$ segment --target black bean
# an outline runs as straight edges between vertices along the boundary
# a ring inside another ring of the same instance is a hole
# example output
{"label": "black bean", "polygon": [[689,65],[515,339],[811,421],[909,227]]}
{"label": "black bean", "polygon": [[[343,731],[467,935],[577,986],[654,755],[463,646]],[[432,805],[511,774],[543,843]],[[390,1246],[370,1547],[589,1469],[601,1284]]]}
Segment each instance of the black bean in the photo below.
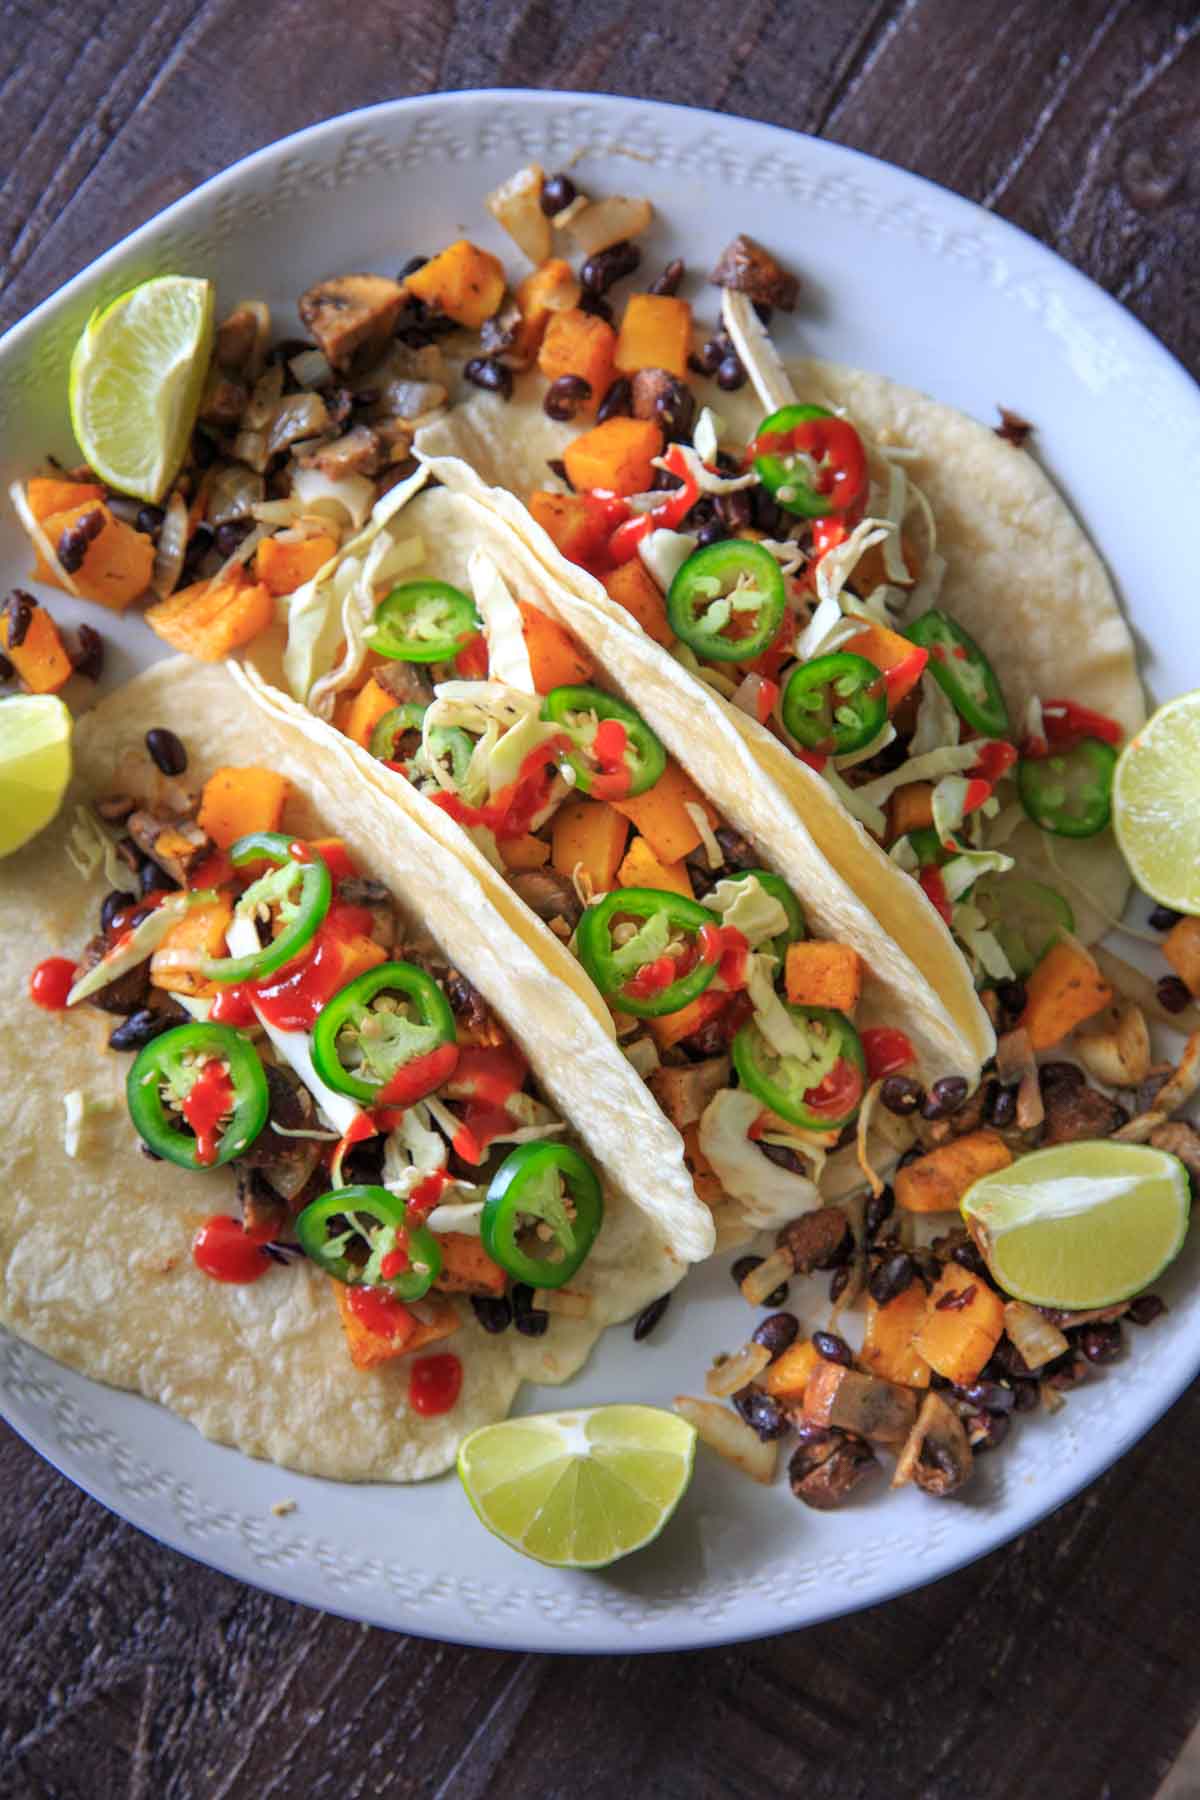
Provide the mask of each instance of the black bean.
{"label": "black bean", "polygon": [[657,396],[654,405],[654,419],[659,425],[667,442],[690,442],[696,415],[696,401],[689,388],[677,378],[672,378]]}
{"label": "black bean", "polygon": [[668,469],[657,468],[651,483],[651,491],[666,492],[677,491],[683,484],[680,478],[676,476]]}
{"label": "black bean", "polygon": [[1002,1414],[1011,1412],[1015,1405],[1015,1396],[1013,1388],[984,1380],[979,1380],[966,1386],[957,1386],[953,1389],[957,1397],[972,1406],[989,1413]]}
{"label": "black bean", "polygon": [[474,357],[467,362],[463,371],[465,379],[482,390],[499,393],[506,400],[510,399],[513,391],[513,372],[504,364],[492,358]]}
{"label": "black bean", "polygon": [[728,534],[726,528],[717,517],[702,526],[696,534],[697,547],[703,547],[724,540]]}
{"label": "black bean", "polygon": [[632,382],[628,376],[620,376],[612,382],[604,394],[596,415],[597,423],[602,423],[611,418],[619,416],[629,416],[632,408]]}
{"label": "black bean", "polygon": [[108,893],[102,903],[100,911],[100,929],[106,933],[111,929],[115,915],[121,911],[135,904],[136,896],[127,890],[113,890]]}
{"label": "black bean", "polygon": [[1027,991],[1024,984],[1017,980],[1006,979],[997,983],[995,991],[1001,1005],[1009,1016],[1016,1017],[1023,1013],[1027,1000]]}
{"label": "black bean", "polygon": [[154,505],[144,505],[139,510],[135,520],[137,530],[156,539],[165,519],[165,513],[162,508]]}
{"label": "black bean", "polygon": [[1089,1374],[1088,1360],[1081,1352],[1070,1350],[1043,1367],[1041,1374],[1043,1380],[1055,1390],[1066,1391],[1086,1380]]}
{"label": "black bean", "polygon": [[[730,1271],[734,1281],[739,1287],[746,1277],[764,1261],[764,1257],[751,1255],[736,1259]],[[788,1296],[788,1286],[785,1281],[760,1303],[768,1307],[777,1308],[784,1304]]]}
{"label": "black bean", "polygon": [[5,633],[6,648],[11,649],[19,648],[24,642],[32,621],[38,602],[24,590],[14,589],[8,596],[4,607]]}
{"label": "black bean", "polygon": [[709,340],[699,352],[688,353],[687,367],[694,373],[702,375],[710,375],[714,373],[722,358],[716,346]]}
{"label": "black bean", "polygon": [[913,1114],[923,1105],[925,1097],[923,1088],[914,1079],[902,1075],[894,1074],[885,1078],[880,1091],[880,1099],[885,1108],[897,1116],[905,1117]]}
{"label": "black bean", "polygon": [[748,492],[743,489],[719,496],[718,509],[723,522],[731,534],[747,529],[752,525],[753,511],[753,503]]}
{"label": "black bean", "polygon": [[1132,1324],[1141,1327],[1151,1324],[1167,1310],[1165,1302],[1158,1295],[1144,1295],[1134,1300],[1130,1305],[1126,1316]]}
{"label": "black bean", "polygon": [[228,520],[215,528],[214,546],[218,554],[224,559],[230,557],[254,528],[254,521],[250,519]]}
{"label": "black bean", "polygon": [[822,1358],[841,1365],[849,1367],[853,1365],[853,1355],[848,1344],[840,1335],[826,1331],[815,1331],[812,1336],[812,1344]]}
{"label": "black bean", "polygon": [[921,1109],[922,1117],[933,1122],[951,1116],[958,1111],[966,1100],[969,1084],[965,1077],[958,1076],[943,1077],[934,1082]]}
{"label": "black bean", "polygon": [[574,488],[567,472],[565,462],[561,459],[547,459],[547,465],[551,472],[566,485],[569,490],[573,492]]}
{"label": "black bean", "polygon": [[140,891],[143,897],[155,892],[174,891],[181,885],[150,857],[141,857],[138,868]]}
{"label": "black bean", "polygon": [[648,1337],[662,1319],[669,1305],[671,1296],[669,1292],[658,1297],[642,1310],[635,1321],[633,1329],[634,1340],[639,1342]]}
{"label": "black bean", "polygon": [[509,1300],[506,1296],[470,1295],[471,1306],[480,1325],[491,1334],[498,1334],[508,1328],[513,1316]]}
{"label": "black bean", "polygon": [[978,1277],[986,1277],[987,1273],[986,1265],[979,1251],[973,1243],[969,1242],[954,1246],[949,1259]]}
{"label": "black bean", "polygon": [[1011,1420],[1008,1415],[991,1412],[981,1411],[972,1415],[967,1422],[968,1439],[973,1449],[977,1453],[998,1448],[1007,1436],[1011,1425]]}
{"label": "black bean", "polygon": [[794,1315],[784,1312],[774,1312],[762,1320],[752,1335],[753,1342],[767,1349],[773,1360],[792,1345],[799,1333],[799,1323]]}
{"label": "black bean", "polygon": [[78,628],[78,646],[70,653],[74,672],[87,680],[98,681],[103,671],[104,655],[104,639],[90,624],[82,623]]}
{"label": "black bean", "polygon": [[1156,994],[1161,1005],[1170,1013],[1181,1013],[1189,1004],[1192,997],[1188,988],[1176,974],[1161,977],[1156,984]]}
{"label": "black bean", "polygon": [[548,217],[552,217],[570,205],[577,198],[577,188],[571,178],[563,172],[557,172],[549,177],[544,183],[540,197],[541,210]]}
{"label": "black bean", "polygon": [[901,1250],[885,1258],[872,1273],[869,1279],[868,1288],[871,1296],[878,1306],[885,1306],[907,1290],[917,1278],[917,1267],[912,1256],[908,1252]]}
{"label": "black bean", "polygon": [[782,509],[764,485],[747,490],[751,494],[754,528],[774,539],[782,539],[792,524],[791,516]]}
{"label": "black bean", "polygon": [[213,530],[208,524],[200,523],[188,539],[180,581],[180,585],[188,585],[189,579],[197,579],[200,567],[213,545]]}
{"label": "black bean", "polygon": [[737,391],[745,385],[747,378],[746,371],[735,352],[723,357],[716,371],[717,384],[723,391]]}
{"label": "black bean", "polygon": [[81,569],[90,545],[104,529],[106,522],[105,512],[97,507],[85,513],[71,524],[65,527],[59,536],[56,548],[58,562],[66,573],[75,574]]}
{"label": "black bean", "polygon": [[673,259],[666,267],[662,273],[649,287],[649,294],[661,296],[672,296],[676,295],[685,273],[685,265],[681,259]]}
{"label": "black bean", "polygon": [[15,668],[8,657],[0,653],[0,682],[11,682],[15,677]]}
{"label": "black bean", "polygon": [[832,1276],[829,1289],[829,1297],[831,1304],[835,1304],[844,1292],[850,1280],[851,1270],[849,1266],[844,1266],[837,1269]]}
{"label": "black bean", "polygon": [[186,750],[182,742],[174,732],[166,728],[152,728],[145,733],[146,747],[154,763],[164,775],[177,776],[185,772],[188,760]]}
{"label": "black bean", "polygon": [[1019,1380],[1014,1383],[1014,1411],[1025,1412],[1036,1410],[1040,1402],[1038,1382],[1029,1380]]}
{"label": "black bean", "polygon": [[515,1284],[510,1292],[513,1320],[517,1330],[526,1336],[537,1337],[545,1334],[549,1325],[549,1314],[532,1307],[534,1288],[525,1284]]}
{"label": "black bean", "polygon": [[874,1196],[867,1202],[864,1213],[864,1234],[867,1241],[872,1241],[877,1235],[880,1229],[893,1212],[895,1203],[893,1190],[886,1186],[878,1196]]}
{"label": "black bean", "polygon": [[583,378],[575,375],[563,375],[551,383],[543,398],[543,409],[549,418],[565,423],[574,419],[580,407],[591,398],[591,384]]}
{"label": "black bean", "polygon": [[985,1099],[985,1116],[988,1123],[998,1127],[1009,1127],[1015,1122],[1017,1099],[1017,1086],[1007,1086],[998,1082],[990,1082]]}
{"label": "black bean", "polygon": [[763,1441],[771,1441],[783,1435],[788,1427],[787,1417],[775,1398],[751,1386],[741,1390],[733,1396],[733,1404],[738,1413]]}
{"label": "black bean", "polygon": [[602,297],[618,281],[635,272],[640,265],[642,253],[636,245],[622,239],[588,258],[581,269],[580,276],[585,291]]}
{"label": "black bean", "polygon": [[423,255],[414,255],[408,259],[399,271],[396,278],[398,282],[403,282],[410,276],[414,274],[428,263],[429,259]]}
{"label": "black bean", "polygon": [[1123,1352],[1123,1336],[1119,1321],[1096,1321],[1083,1328],[1079,1335],[1079,1343],[1084,1354],[1091,1363],[1102,1364],[1117,1360]]}
{"label": "black bean", "polygon": [[1149,914],[1148,923],[1152,929],[1161,932],[1166,932],[1172,929],[1183,917],[1182,913],[1164,905],[1156,905]]}
{"label": "black bean", "polygon": [[579,309],[587,315],[597,317],[610,324],[614,323],[614,311],[609,302],[600,295],[584,289],[579,302]]}
{"label": "black bean", "polygon": [[111,1049],[118,1051],[136,1051],[160,1034],[179,1023],[176,1017],[146,1009],[141,1009],[131,1014],[118,1025],[109,1036],[108,1044]]}

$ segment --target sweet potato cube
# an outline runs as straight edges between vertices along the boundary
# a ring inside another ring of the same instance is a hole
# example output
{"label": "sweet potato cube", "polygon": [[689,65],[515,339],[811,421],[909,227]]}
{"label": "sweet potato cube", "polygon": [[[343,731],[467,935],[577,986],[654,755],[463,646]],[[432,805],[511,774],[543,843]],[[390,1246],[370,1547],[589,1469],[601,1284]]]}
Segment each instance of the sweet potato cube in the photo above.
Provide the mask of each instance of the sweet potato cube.
{"label": "sweet potato cube", "polygon": [[[115,518],[103,502],[89,501],[49,515],[41,521],[44,532],[55,549],[63,532],[86,516],[99,511],[103,516],[104,526],[88,544],[80,568],[71,575],[79,595],[121,613],[149,586],[154,560],[154,546],[149,536]],[[32,578],[56,587],[63,585],[39,555]]]}
{"label": "sweet potato cube", "polygon": [[868,1296],[864,1343],[858,1359],[874,1373],[887,1380],[913,1388],[928,1387],[930,1378],[929,1366],[913,1346],[913,1337],[923,1324],[927,1312],[928,1297],[923,1283],[919,1279],[882,1307]]}
{"label": "sweet potato cube", "polygon": [[528,510],[566,559],[585,567],[597,561],[604,551],[612,528],[600,507],[585,495],[561,495],[538,489],[529,496]]}
{"label": "sweet potato cube", "polygon": [[928,660],[928,652],[886,627],[872,622],[866,622],[864,630],[840,647],[844,650],[862,656],[880,668],[886,678],[888,710],[891,714],[917,684]]}
{"label": "sweet potato cube", "polygon": [[1193,995],[1200,996],[1200,917],[1185,917],[1177,922],[1168,933],[1163,944],[1163,954]]}
{"label": "sweet potato cube", "polygon": [[274,537],[264,539],[258,546],[255,561],[255,572],[258,579],[276,596],[288,595],[311,579],[334,554],[337,547],[333,539],[322,533],[304,540],[287,541]]}
{"label": "sweet potato cube", "polygon": [[[554,313],[547,322],[538,356],[538,368],[550,383],[565,376],[579,377],[588,383],[591,395],[579,408],[585,416],[594,413],[612,381],[617,334],[606,321],[575,308]],[[598,482],[578,482],[571,476],[576,488],[606,485]]]}
{"label": "sweet potato cube", "polygon": [[1028,1031],[1033,1051],[1043,1051],[1060,1042],[1077,1026],[1109,1005],[1113,996],[1094,959],[1082,945],[1061,939],[1046,951],[1026,981],[1026,1005],[1018,1024]]}
{"label": "sweet potato cube", "polygon": [[288,791],[288,780],[276,771],[258,766],[218,768],[205,784],[197,817],[197,825],[218,848],[227,849],[243,835],[278,831]]}
{"label": "sweet potato cube", "polygon": [[536,356],[551,318],[556,314],[577,308],[582,294],[581,283],[569,264],[561,258],[550,258],[533,271],[518,285],[515,296],[521,319],[517,332],[516,350],[523,359],[531,359]]}
{"label": "sweet potato cube", "polygon": [[824,940],[800,940],[789,944],[786,955],[786,990],[789,1004],[823,1007],[848,1013],[854,1010],[860,997],[862,982],[862,963],[856,951],[850,945]]}
{"label": "sweet potato cube", "polygon": [[478,328],[499,309],[505,290],[504,267],[496,257],[464,239],[459,239],[405,279],[404,288],[436,311],[469,328]]}
{"label": "sweet potato cube", "polygon": [[710,989],[702,993],[686,1006],[670,1014],[646,1018],[644,1022],[659,1051],[664,1051],[698,1031],[720,1013],[728,1002],[728,993],[715,992]]}
{"label": "sweet potato cube", "polygon": [[1004,1301],[981,1279],[956,1263],[947,1263],[928,1300],[924,1319],[912,1339],[912,1349],[938,1374],[956,1385],[967,1385],[976,1380],[992,1355],[1004,1329]]}
{"label": "sweet potato cube", "polygon": [[555,687],[590,683],[596,666],[568,630],[549,614],[529,602],[518,601],[523,627],[523,633],[536,693],[545,694]]}
{"label": "sweet potato cube", "polygon": [[26,485],[26,499],[34,518],[40,522],[55,514],[91,505],[104,499],[104,488],[97,484],[50,477],[32,477]]}
{"label": "sweet potato cube", "polygon": [[893,1183],[895,1198],[900,1207],[912,1212],[942,1212],[956,1209],[968,1188],[983,1175],[1010,1165],[1013,1159],[1007,1145],[994,1131],[980,1130],[950,1141],[897,1170]]}
{"label": "sweet potato cube", "polygon": [[447,1232],[437,1234],[443,1260],[442,1270],[433,1285],[437,1290],[448,1293],[503,1294],[507,1284],[506,1272],[486,1253],[479,1237],[468,1233]]}
{"label": "sweet potato cube", "polygon": [[642,887],[674,892],[690,899],[694,898],[694,891],[686,863],[681,860],[666,865],[656,857],[647,840],[639,836],[632,841],[617,873],[617,884],[624,887]]}
{"label": "sweet potato cube", "polygon": [[390,1335],[375,1332],[354,1312],[350,1299],[351,1290],[339,1282],[331,1282],[352,1362],[356,1368],[368,1370],[395,1358],[418,1350],[453,1334],[461,1323],[457,1310],[451,1301],[436,1302],[427,1297],[422,1303],[423,1311],[431,1315],[428,1322],[421,1323],[399,1303],[396,1318],[397,1329]]}
{"label": "sweet potato cube", "polygon": [[179,591],[146,610],[145,619],[156,633],[175,649],[206,661],[219,661],[257,636],[271,624],[275,615],[275,598],[263,583],[252,583],[240,567],[233,568],[217,588],[203,580]]}
{"label": "sweet potato cube", "polygon": [[0,644],[28,691],[37,694],[54,693],[63,687],[72,674],[72,665],[55,621],[44,607],[32,601],[25,633],[19,645],[11,646],[11,615],[6,611],[0,614]]}
{"label": "sweet potato cube", "polygon": [[516,872],[536,870],[544,866],[550,855],[550,845],[542,839],[529,833],[518,837],[499,839],[497,846],[501,859],[508,870]]}
{"label": "sweet potato cube", "polygon": [[381,719],[396,706],[396,700],[372,676],[355,695],[342,728],[347,736],[364,749],[368,749],[372,732]]}
{"label": "sweet potato cube", "polygon": [[719,817],[690,777],[676,761],[669,759],[663,774],[656,783],[642,794],[613,803],[617,810],[632,822],[643,836],[660,862],[670,864],[683,859],[698,847],[702,840],[698,826],[685,808],[699,806],[713,825]]}
{"label": "sweet potato cube", "polygon": [[598,489],[624,496],[649,491],[655,473],[653,461],[662,451],[662,433],[653,421],[614,416],[573,440],[564,451],[564,461],[571,484],[578,491]]}
{"label": "sweet potato cube", "polygon": [[551,863],[557,872],[571,880],[576,866],[581,865],[596,893],[607,893],[614,885],[629,834],[629,823],[608,802],[579,797],[566,802],[553,817]]}
{"label": "sweet potato cube", "polygon": [[889,844],[912,832],[933,826],[932,798],[933,784],[926,782],[911,782],[895,790],[888,801],[888,817],[887,840]]}
{"label": "sweet potato cube", "polygon": [[804,1395],[804,1416],[816,1424],[840,1428],[879,1443],[902,1443],[908,1436],[916,1417],[916,1398],[910,1389],[821,1358],[808,1377]]}
{"label": "sweet potato cube", "polygon": [[667,620],[665,598],[639,557],[635,556],[603,577],[603,584],[611,598],[626,610],[648,635],[658,643],[669,649],[676,637]]}
{"label": "sweet potato cube", "polygon": [[810,1340],[799,1340],[783,1352],[764,1372],[758,1384],[767,1393],[775,1397],[797,1402],[803,1401],[808,1382],[814,1370],[823,1360]]}
{"label": "sweet potato cube", "polygon": [[165,991],[192,996],[200,996],[214,993],[217,987],[198,970],[174,966],[180,957],[222,957],[227,954],[225,934],[232,915],[233,901],[228,895],[222,894],[210,902],[192,906],[184,916],[171,927],[151,958],[150,971],[152,983]]}
{"label": "sweet potato cube", "polygon": [[644,368],[661,368],[682,379],[686,377],[691,335],[691,306],[681,298],[636,293],[627,302],[616,344],[615,366],[622,374],[632,374]]}

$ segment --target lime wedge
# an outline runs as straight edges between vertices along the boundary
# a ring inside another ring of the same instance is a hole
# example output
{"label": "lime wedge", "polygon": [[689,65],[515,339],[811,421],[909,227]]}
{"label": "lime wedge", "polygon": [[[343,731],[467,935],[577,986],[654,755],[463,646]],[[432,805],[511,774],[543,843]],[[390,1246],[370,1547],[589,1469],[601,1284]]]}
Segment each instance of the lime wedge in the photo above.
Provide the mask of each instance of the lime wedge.
{"label": "lime wedge", "polygon": [[57,815],[71,772],[71,714],[63,702],[53,695],[17,695],[0,700],[0,856],[7,856],[44,828]]}
{"label": "lime wedge", "polygon": [[208,280],[169,275],[146,281],[94,313],[75,348],[70,366],[69,399],[74,434],[85,459],[102,481],[115,490],[155,504],[166,492],[184,457],[199,406],[212,350],[214,291]]}
{"label": "lime wedge", "polygon": [[996,1281],[1012,1296],[1036,1304],[1072,1309],[1107,1306],[1140,1291],[1159,1275],[1181,1249],[1188,1222],[1190,1195],[1187,1171],[1175,1156],[1151,1146],[1107,1141],[1085,1141],[1054,1146],[1031,1154],[978,1180],[962,1198],[962,1212]]}
{"label": "lime wedge", "polygon": [[654,1540],[665,1526],[690,1482],[697,1433],[674,1413],[640,1405],[612,1405],[589,1410],[518,1418],[483,1427],[464,1439],[458,1453],[458,1472],[473,1508],[487,1528],[519,1552],[556,1567],[603,1567]]}
{"label": "lime wedge", "polygon": [[1161,904],[1188,914],[1200,913],[1200,809],[1195,801],[1200,788],[1200,689],[1177,697],[1163,705],[1126,745],[1117,762],[1113,786],[1113,824],[1118,843],[1137,885]]}

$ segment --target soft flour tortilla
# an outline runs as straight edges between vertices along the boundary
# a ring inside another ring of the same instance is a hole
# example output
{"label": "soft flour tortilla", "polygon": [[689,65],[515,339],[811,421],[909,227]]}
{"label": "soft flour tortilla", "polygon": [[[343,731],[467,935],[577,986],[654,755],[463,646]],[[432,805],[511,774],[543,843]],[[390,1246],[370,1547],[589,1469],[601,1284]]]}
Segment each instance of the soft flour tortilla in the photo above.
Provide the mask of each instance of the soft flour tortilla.
{"label": "soft flour tortilla", "polygon": [[[261,763],[285,773],[295,788],[285,824],[304,835],[322,829],[342,837],[363,870],[381,879],[495,1008],[529,1057],[550,1099],[577,1121],[584,1103],[603,1105],[614,1058],[587,1011],[571,1003],[531,948],[464,878],[460,863],[362,780],[332,741],[319,747],[255,706],[225,671],[180,659],[155,666],[78,721],[75,736],[76,776],[58,823],[0,868],[0,977],[8,1001],[0,1058],[0,1122],[7,1161],[0,1203],[0,1322],[39,1348],[91,1376],[160,1401],[212,1438],[298,1471],[344,1480],[413,1480],[446,1470],[464,1433],[506,1415],[521,1381],[561,1383],[579,1368],[603,1326],[633,1314],[677,1283],[687,1265],[658,1226],[610,1182],[603,1230],[573,1286],[592,1294],[593,1312],[586,1321],[555,1316],[543,1338],[485,1334],[464,1301],[461,1328],[448,1345],[464,1363],[463,1394],[451,1414],[425,1419],[407,1409],[408,1359],[367,1372],[352,1367],[329,1282],[300,1257],[248,1287],[228,1286],[201,1275],[189,1255],[193,1230],[209,1213],[237,1210],[231,1170],[190,1173],[141,1156],[123,1097],[130,1059],[105,1048],[114,1019],[83,1004],[68,1014],[40,1013],[26,999],[31,966],[50,952],[77,953],[93,931],[106,881],[80,879],[64,851],[75,804],[121,787],[119,764],[130,753],[144,757],[144,732],[152,725],[174,728],[189,749],[186,782],[197,785],[222,763]],[[636,1123],[618,1143],[629,1180],[653,1189],[660,1172],[640,1151]],[[63,1095],[81,1090],[88,1108],[77,1158],[65,1153]]]}

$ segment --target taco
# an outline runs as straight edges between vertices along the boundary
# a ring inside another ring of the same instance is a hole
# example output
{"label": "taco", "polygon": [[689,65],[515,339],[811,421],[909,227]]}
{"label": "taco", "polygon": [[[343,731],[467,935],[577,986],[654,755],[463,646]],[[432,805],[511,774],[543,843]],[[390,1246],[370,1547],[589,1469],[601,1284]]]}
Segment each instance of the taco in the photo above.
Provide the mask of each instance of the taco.
{"label": "taco", "polygon": [[[628,1065],[610,1054],[586,1004],[546,966],[440,845],[352,770],[336,747],[316,759],[305,736],[254,707],[225,672],[177,659],[140,676],[77,721],[74,778],[60,821],[0,871],[4,982],[12,1000],[3,1049],[3,1124],[8,1161],[0,1212],[0,1321],[19,1336],[86,1374],[159,1400],[213,1438],[296,1470],[347,1480],[411,1480],[445,1470],[466,1431],[505,1415],[521,1381],[560,1383],[576,1372],[603,1327],[666,1293],[711,1240],[711,1221],[653,1141],[671,1134]],[[614,1152],[603,1167],[571,1135],[582,1105]]]}

